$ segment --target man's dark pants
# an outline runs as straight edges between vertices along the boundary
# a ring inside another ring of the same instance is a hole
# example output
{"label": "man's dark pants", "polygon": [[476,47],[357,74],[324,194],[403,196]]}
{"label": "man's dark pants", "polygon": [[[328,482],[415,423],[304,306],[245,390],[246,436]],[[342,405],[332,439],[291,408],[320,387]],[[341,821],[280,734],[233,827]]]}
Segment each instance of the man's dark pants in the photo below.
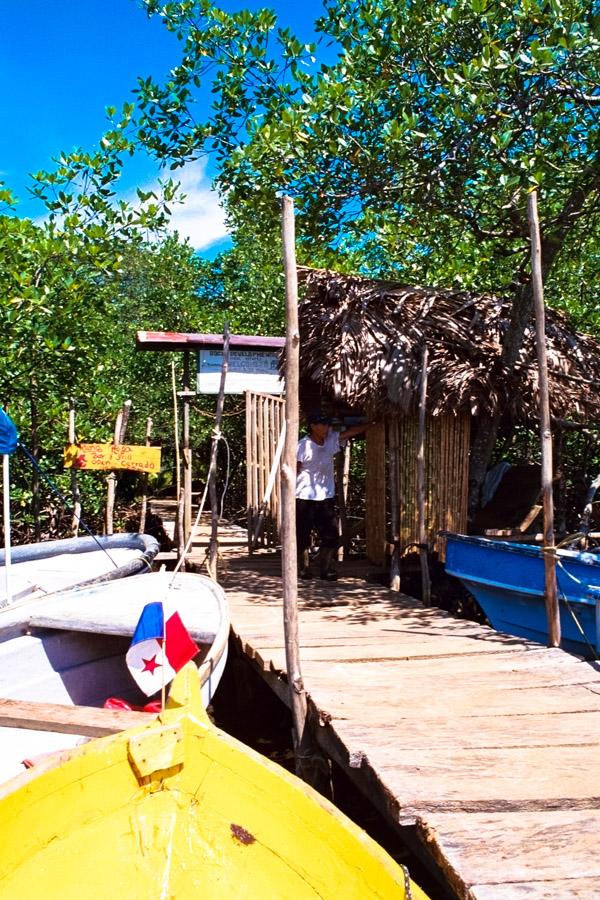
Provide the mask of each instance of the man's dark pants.
{"label": "man's dark pants", "polygon": [[334,497],[321,500],[312,500],[296,499],[296,530],[298,555],[300,559],[304,551],[309,549],[311,533],[314,527],[318,535],[321,549],[337,549],[339,545],[339,535],[336,518]]}

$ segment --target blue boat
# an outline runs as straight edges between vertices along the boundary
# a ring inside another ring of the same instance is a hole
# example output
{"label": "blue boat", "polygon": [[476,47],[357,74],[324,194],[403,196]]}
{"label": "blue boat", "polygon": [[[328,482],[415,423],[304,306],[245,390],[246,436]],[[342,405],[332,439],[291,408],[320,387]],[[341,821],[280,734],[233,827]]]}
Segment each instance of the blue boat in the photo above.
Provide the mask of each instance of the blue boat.
{"label": "blue boat", "polygon": [[[541,547],[474,536],[444,533],[446,541],[446,572],[459,579],[478,602],[493,628],[499,631],[546,644],[548,635],[544,594],[544,553]],[[559,599],[562,649],[592,658],[599,649],[596,628],[596,596],[600,597],[600,555],[588,552],[559,549],[556,553],[556,571]]]}

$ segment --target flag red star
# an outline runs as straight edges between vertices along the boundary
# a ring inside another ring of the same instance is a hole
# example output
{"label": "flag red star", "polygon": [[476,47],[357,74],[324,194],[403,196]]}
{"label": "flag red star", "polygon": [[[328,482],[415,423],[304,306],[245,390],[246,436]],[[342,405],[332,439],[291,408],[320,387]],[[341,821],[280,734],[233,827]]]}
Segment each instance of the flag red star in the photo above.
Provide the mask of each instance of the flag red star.
{"label": "flag red star", "polygon": [[161,664],[156,662],[156,654],[152,658],[148,659],[142,658],[144,665],[142,671],[148,671],[152,674],[154,673],[155,669],[161,666]]}

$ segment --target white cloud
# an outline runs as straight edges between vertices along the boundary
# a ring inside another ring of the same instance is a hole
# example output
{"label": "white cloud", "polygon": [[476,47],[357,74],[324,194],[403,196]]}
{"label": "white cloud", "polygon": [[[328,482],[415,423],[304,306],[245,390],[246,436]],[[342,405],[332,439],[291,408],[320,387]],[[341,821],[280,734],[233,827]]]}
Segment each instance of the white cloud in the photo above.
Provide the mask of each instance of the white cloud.
{"label": "white cloud", "polygon": [[[171,212],[168,228],[171,232],[177,231],[182,240],[188,238],[194,250],[205,250],[219,243],[229,235],[225,222],[224,212],[220,205],[218,194],[212,189],[210,180],[206,172],[206,160],[199,160],[187,164],[171,173],[163,171],[161,181],[171,177],[180,184],[179,193],[186,195],[183,203],[175,202],[168,204]],[[116,201],[121,197],[135,208],[139,203],[136,193],[130,190],[116,194]],[[153,191],[160,197],[160,190],[156,181],[149,181],[141,186],[142,191],[147,192]],[[34,223],[41,226],[47,221],[47,214],[33,219]]]}
{"label": "white cloud", "polygon": [[180,182],[180,190],[186,196],[183,204],[175,203],[170,206],[172,213],[169,230],[178,232],[182,238],[188,238],[195,250],[203,250],[223,240],[228,234],[223,211],[217,194],[212,188],[206,173],[206,162],[201,160],[188,164],[172,173],[173,179]]}

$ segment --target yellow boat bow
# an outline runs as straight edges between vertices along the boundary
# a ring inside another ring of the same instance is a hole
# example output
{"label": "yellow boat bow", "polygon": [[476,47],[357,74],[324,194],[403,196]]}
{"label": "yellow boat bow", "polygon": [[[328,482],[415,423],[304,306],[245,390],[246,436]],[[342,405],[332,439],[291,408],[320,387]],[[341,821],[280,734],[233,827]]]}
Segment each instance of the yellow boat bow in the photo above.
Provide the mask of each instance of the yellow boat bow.
{"label": "yellow boat bow", "polygon": [[181,671],[173,683],[167,709],[148,725],[95,741],[69,752],[66,762],[37,774],[35,769],[5,785],[0,803],[3,834],[0,843],[0,897],[27,900],[36,895],[63,900],[185,898],[291,898],[336,898],[363,900],[370,898],[427,898],[400,867],[360,829],[304,783],[215,728],[207,718],[201,703],[197,670],[192,665]]}

